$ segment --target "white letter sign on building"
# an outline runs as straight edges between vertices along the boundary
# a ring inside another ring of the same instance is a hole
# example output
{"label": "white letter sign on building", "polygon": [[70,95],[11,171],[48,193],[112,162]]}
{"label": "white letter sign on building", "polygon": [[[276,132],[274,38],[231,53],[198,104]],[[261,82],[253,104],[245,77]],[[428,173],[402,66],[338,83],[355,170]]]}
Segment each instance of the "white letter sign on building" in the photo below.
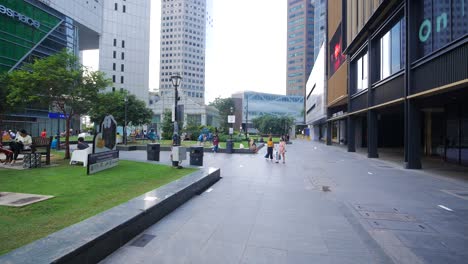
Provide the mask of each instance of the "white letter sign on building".
{"label": "white letter sign on building", "polygon": [[24,15],[16,11],[6,7],[2,5],[0,5],[0,14],[2,14],[11,17],[12,19],[16,19],[28,25],[38,28],[40,27],[40,22]]}

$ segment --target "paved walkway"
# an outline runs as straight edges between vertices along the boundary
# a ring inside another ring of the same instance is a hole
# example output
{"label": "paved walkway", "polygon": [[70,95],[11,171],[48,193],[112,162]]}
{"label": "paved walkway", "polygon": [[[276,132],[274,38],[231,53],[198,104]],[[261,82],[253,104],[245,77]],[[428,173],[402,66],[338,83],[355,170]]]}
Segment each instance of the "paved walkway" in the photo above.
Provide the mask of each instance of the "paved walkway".
{"label": "paved walkway", "polygon": [[[288,145],[286,164],[275,164],[263,158],[264,149],[257,155],[204,154],[204,165],[220,167],[223,179],[201,195],[193,198],[169,215],[142,233],[155,237],[142,247],[134,246],[133,242],[143,242],[138,237],[105,259],[102,263],[338,263],[467,263],[468,255],[468,182],[452,178],[439,177],[420,171],[405,170],[391,163],[365,158],[362,154],[348,153],[337,147],[329,147],[317,142],[295,141],[293,145]],[[143,151],[121,152],[122,159],[145,160],[147,155]],[[162,163],[168,163],[168,152],[161,152]],[[322,186],[328,186],[331,191],[325,193]]]}

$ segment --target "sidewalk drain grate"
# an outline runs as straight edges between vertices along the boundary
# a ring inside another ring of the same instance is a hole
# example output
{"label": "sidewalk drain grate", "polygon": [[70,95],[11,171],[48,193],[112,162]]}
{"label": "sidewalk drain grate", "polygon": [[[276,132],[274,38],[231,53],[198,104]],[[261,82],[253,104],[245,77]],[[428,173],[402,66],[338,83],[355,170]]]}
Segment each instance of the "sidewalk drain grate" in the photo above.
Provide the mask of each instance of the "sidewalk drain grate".
{"label": "sidewalk drain grate", "polygon": [[422,232],[425,233],[432,233],[434,232],[427,224],[414,222],[392,221],[393,220],[381,220],[367,219],[372,228],[377,229],[395,230],[404,231]]}
{"label": "sidewalk drain grate", "polygon": [[386,165],[378,165],[378,167],[383,168],[391,169],[394,168],[394,167]]}
{"label": "sidewalk drain grate", "polygon": [[394,212],[378,212],[362,211],[358,211],[360,215],[367,219],[378,220],[403,221],[401,222],[415,222],[416,220],[415,218],[407,214],[398,213]]}
{"label": "sidewalk drain grate", "polygon": [[156,237],[155,235],[144,234],[142,235],[131,243],[130,245],[132,246],[139,247],[145,247],[150,241]]}

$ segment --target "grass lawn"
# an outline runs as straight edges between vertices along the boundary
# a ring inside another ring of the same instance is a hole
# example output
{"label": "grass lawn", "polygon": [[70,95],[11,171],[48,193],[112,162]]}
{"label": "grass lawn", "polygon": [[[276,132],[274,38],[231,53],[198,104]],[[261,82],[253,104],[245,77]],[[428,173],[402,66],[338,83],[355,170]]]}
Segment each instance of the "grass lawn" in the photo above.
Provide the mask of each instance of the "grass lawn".
{"label": "grass lawn", "polygon": [[[77,135],[75,136],[71,136],[69,137],[69,141],[78,141],[78,137]],[[93,141],[94,137],[95,136],[87,136],[83,139],[86,141]],[[66,138],[65,135],[64,137],[60,137],[61,144],[62,143],[64,143]]]}
{"label": "grass lawn", "polygon": [[[137,196],[189,174],[196,170],[185,168],[179,171],[168,166],[122,160],[117,167],[88,176],[86,174],[86,168],[81,166],[69,166],[67,161],[61,159],[55,162],[60,166],[45,168],[41,168],[29,170],[16,170],[0,169],[0,192],[14,192],[49,195],[56,196],[51,199],[20,208],[0,206],[0,255],[92,216],[129,200]],[[53,153],[57,156],[61,153]]]}

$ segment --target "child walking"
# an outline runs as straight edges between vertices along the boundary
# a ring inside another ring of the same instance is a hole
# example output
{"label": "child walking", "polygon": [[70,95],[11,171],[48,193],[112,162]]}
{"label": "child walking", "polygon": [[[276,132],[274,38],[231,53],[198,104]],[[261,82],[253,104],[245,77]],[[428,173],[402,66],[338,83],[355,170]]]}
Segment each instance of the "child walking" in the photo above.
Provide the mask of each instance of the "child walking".
{"label": "child walking", "polygon": [[285,162],[285,157],[286,147],[286,143],[284,139],[283,138],[280,140],[279,147],[279,155],[282,156],[283,162],[284,164]]}

